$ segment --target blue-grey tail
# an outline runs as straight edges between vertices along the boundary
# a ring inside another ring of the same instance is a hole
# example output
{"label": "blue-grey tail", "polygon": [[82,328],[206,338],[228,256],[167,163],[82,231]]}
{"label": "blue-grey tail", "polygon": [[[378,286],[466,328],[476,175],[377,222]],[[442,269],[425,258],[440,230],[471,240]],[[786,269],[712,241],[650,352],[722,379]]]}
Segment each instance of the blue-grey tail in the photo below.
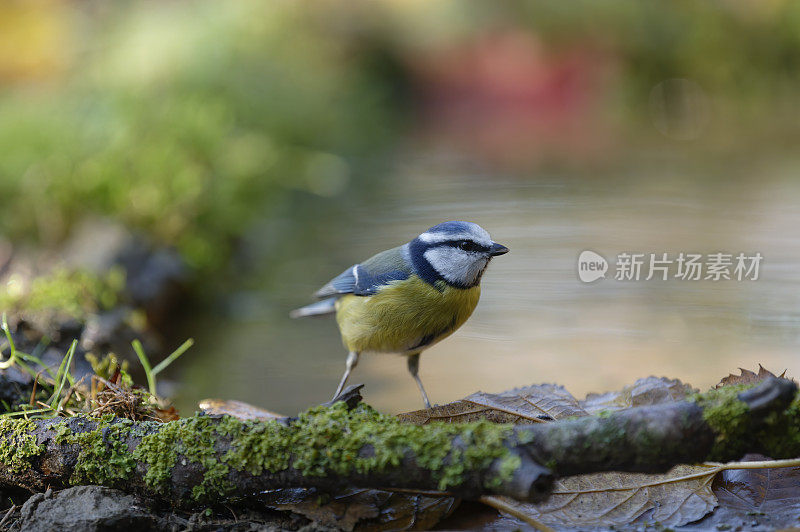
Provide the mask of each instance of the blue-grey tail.
{"label": "blue-grey tail", "polygon": [[290,318],[298,318],[310,316],[323,315],[330,314],[335,312],[335,303],[337,299],[335,296],[303,307],[290,312]]}

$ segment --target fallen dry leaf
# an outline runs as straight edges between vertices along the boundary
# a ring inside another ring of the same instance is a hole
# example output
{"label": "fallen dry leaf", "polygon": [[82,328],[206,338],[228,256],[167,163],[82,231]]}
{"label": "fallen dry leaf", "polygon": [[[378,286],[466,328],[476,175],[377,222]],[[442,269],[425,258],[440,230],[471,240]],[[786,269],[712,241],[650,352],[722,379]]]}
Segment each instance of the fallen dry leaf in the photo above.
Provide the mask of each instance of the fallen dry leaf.
{"label": "fallen dry leaf", "polygon": [[662,526],[680,526],[702,518],[717,506],[717,500],[711,488],[712,481],[721,468],[707,465],[677,466],[664,475],[606,473],[568,477],[556,481],[550,500],[540,504],[527,504],[504,498],[514,508],[535,520],[552,527],[566,527],[573,528],[622,526],[632,524],[641,526],[658,522]]}
{"label": "fallen dry leaf", "polygon": [[245,420],[259,420],[280,419],[286,417],[279,414],[239,401],[234,400],[204,399],[197,404],[201,411],[209,415],[228,415]]}
{"label": "fallen dry leaf", "polygon": [[[759,365],[758,373],[744,369],[739,367],[740,375],[729,374],[729,376],[723,378],[716,386],[717,389],[723,386],[756,384],[769,377],[776,377],[776,375],[765,369],[760,363]],[[785,375],[785,370],[778,377],[783,378]]]}
{"label": "fallen dry leaf", "polygon": [[532,423],[543,422],[575,416],[584,416],[588,413],[579,405],[577,400],[562,386],[551,384],[542,384],[513,389],[497,394],[477,392],[459,401],[422,410],[397,415],[402,420],[422,425],[435,421],[452,422],[465,422],[486,419],[499,423]]}
{"label": "fallen dry leaf", "polygon": [[[761,529],[766,530],[787,529],[800,525],[800,467],[783,467],[779,468],[749,469],[733,469],[724,471],[715,478],[712,488],[719,502],[719,506],[712,514],[696,524],[699,528],[708,529],[722,525],[734,526],[745,525],[749,529]],[[761,461],[770,459],[760,455],[747,455],[743,461]]]}
{"label": "fallen dry leaf", "polygon": [[683,400],[687,394],[697,391],[693,387],[678,380],[651,376],[646,378],[638,379],[633,385],[625,386],[622,390],[598,394],[590,394],[579,403],[590,415],[603,411],[609,411],[641,406],[646,406],[667,403]]}

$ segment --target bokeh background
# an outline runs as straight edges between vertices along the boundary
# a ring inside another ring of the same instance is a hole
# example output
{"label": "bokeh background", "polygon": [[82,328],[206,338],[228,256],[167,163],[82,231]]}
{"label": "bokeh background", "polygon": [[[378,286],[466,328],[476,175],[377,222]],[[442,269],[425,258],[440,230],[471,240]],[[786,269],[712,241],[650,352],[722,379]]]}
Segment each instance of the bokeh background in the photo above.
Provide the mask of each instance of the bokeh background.
{"label": "bokeh background", "polygon": [[[494,261],[484,279],[482,300],[471,320],[451,338],[422,355],[421,373],[434,403],[454,400],[477,390],[496,391],[538,382],[560,382],[576,394],[614,389],[650,374],[672,376],[705,388],[739,366],[800,373],[800,151],[800,3],[785,0],[735,0],[711,2],[561,1],[515,2],[286,2],[5,0],[0,7],[0,233],[6,241],[55,248],[87,217],[111,219],[178,251],[192,270],[191,304],[173,318],[167,335],[173,344],[194,336],[197,345],[169,370],[182,411],[189,413],[203,396],[239,399],[289,414],[329,398],[343,370],[345,356],[333,319],[289,320],[288,311],[309,301],[310,293],[354,262],[406,241],[433,224],[452,218],[478,222],[513,252]],[[621,252],[760,252],[764,257],[758,281],[659,281],[580,283],[576,274],[577,255],[589,248],[611,259]],[[363,356],[353,381],[366,383],[366,400],[386,411],[412,410],[421,403],[400,357]]]}

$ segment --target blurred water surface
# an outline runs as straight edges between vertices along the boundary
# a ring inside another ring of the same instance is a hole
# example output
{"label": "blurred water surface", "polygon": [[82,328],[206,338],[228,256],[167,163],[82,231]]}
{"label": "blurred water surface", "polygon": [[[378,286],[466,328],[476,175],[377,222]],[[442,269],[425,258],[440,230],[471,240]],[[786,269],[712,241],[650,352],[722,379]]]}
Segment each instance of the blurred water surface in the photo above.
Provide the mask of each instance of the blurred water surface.
{"label": "blurred water surface", "polygon": [[[588,173],[540,172],[533,176],[487,174],[454,157],[409,156],[385,162],[383,184],[364,201],[340,201],[335,208],[319,208],[319,200],[306,195],[281,222],[266,222],[253,231],[244,244],[255,264],[250,273],[231,282],[232,290],[192,320],[186,331],[197,338],[197,346],[173,372],[182,382],[178,406],[189,412],[203,396],[241,399],[288,414],[329,399],[344,368],[345,353],[332,317],[290,321],[288,311],[309,301],[309,294],[349,265],[408,240],[435,223],[456,218],[478,222],[512,252],[493,261],[483,280],[481,301],[471,319],[451,337],[422,354],[421,375],[434,403],[453,401],[477,390],[495,392],[537,382],[560,382],[576,395],[615,389],[647,375],[671,376],[705,389],[738,367],[756,368],[759,362],[771,370],[800,374],[797,346],[800,335],[800,231],[800,183],[795,178],[797,161],[774,160],[768,165],[735,163],[707,166],[655,157],[635,161],[623,170]],[[614,258],[621,252],[662,253],[761,253],[764,257],[757,281],[613,280]],[[422,403],[402,357],[390,355],[364,355],[350,382],[366,384],[365,399],[382,410],[396,412],[419,408]],[[576,259],[583,249],[599,252],[613,264],[607,278],[588,285],[578,281]],[[313,227],[277,250],[273,245],[285,229],[297,226]]]}

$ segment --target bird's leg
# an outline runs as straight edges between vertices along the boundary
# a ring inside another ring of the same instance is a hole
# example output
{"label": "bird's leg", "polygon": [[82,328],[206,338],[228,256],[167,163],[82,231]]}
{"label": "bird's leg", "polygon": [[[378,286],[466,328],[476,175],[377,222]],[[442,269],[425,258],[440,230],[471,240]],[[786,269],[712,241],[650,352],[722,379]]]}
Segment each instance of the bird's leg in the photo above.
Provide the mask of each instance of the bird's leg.
{"label": "bird's leg", "polygon": [[334,400],[339,396],[343,389],[348,379],[351,372],[356,366],[358,362],[359,357],[359,353],[354,351],[350,351],[347,358],[346,363],[346,369],[344,374],[333,397]]}
{"label": "bird's leg", "polygon": [[418,376],[420,353],[415,353],[408,356],[408,369],[410,373],[415,380],[417,384],[422,395],[423,400],[426,408],[432,408],[426,392],[419,376]]}

